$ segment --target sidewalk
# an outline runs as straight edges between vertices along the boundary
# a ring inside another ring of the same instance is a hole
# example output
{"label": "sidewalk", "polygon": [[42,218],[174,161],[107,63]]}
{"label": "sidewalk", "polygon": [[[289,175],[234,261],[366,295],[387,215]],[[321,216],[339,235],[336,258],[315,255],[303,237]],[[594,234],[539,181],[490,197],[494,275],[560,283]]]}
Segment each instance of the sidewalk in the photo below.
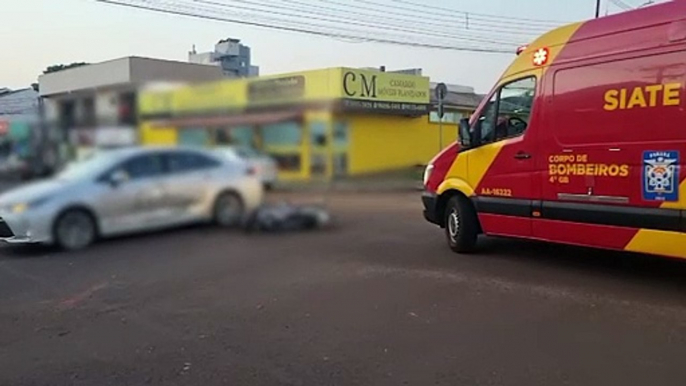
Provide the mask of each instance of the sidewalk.
{"label": "sidewalk", "polygon": [[349,177],[328,181],[294,182],[278,182],[273,189],[277,192],[315,191],[358,192],[409,191],[421,191],[423,188],[422,178],[423,168],[413,168],[396,171],[356,177]]}

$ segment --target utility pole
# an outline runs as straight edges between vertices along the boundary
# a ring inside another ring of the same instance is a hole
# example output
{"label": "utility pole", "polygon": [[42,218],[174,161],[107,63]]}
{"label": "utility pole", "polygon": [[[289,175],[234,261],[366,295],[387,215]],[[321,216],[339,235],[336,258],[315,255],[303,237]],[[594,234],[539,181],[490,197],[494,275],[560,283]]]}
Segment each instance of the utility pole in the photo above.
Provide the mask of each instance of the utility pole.
{"label": "utility pole", "polygon": [[596,0],[596,7],[595,14],[595,18],[599,18],[600,14],[601,0]]}

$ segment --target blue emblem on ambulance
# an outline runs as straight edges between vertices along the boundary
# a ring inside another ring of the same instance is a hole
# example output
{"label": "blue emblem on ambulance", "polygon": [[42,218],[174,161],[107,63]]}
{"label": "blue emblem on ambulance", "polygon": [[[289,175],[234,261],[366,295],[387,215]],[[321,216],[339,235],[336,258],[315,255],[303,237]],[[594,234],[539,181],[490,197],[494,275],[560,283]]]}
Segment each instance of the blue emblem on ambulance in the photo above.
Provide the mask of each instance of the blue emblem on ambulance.
{"label": "blue emblem on ambulance", "polygon": [[671,202],[679,200],[679,151],[647,151],[643,153],[643,171],[642,175],[643,195],[644,200],[653,201],[662,201]]}

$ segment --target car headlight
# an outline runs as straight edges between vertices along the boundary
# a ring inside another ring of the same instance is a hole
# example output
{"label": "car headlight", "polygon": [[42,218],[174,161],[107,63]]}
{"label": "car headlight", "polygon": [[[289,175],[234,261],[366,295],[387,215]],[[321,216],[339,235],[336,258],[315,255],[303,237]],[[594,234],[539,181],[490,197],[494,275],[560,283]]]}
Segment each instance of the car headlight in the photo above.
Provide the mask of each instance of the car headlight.
{"label": "car headlight", "polygon": [[39,207],[48,201],[48,198],[37,199],[32,201],[26,202],[22,202],[11,204],[6,207],[9,212],[16,214],[20,214],[25,212],[30,209],[34,209]]}
{"label": "car headlight", "polygon": [[10,207],[10,212],[17,214],[25,212],[29,207],[28,203],[16,203]]}
{"label": "car headlight", "polygon": [[425,186],[428,182],[432,172],[434,168],[434,166],[433,164],[429,164],[425,169],[423,177],[423,182]]}

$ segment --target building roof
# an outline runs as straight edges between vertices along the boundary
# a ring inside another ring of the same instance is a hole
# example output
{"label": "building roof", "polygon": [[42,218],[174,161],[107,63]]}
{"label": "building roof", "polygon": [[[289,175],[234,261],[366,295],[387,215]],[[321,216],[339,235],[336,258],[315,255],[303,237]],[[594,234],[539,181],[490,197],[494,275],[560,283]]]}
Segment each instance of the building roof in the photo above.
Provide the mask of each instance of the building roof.
{"label": "building roof", "polygon": [[[477,108],[485,96],[474,92],[469,92],[469,90],[474,90],[470,87],[464,86],[448,85],[448,90],[443,104],[448,107],[473,110]],[[431,104],[434,105],[438,104],[438,100],[435,95],[435,83],[432,83],[431,93],[430,91],[431,99]]]}
{"label": "building roof", "polygon": [[[447,88],[447,93],[443,104],[448,107],[472,110],[477,108],[485,96],[475,92],[473,87],[469,86],[453,84],[446,84]],[[440,83],[431,82],[431,88],[430,95],[431,99],[430,103],[433,105],[438,105],[438,100],[435,94],[436,86]]]}
{"label": "building roof", "polygon": [[218,80],[223,78],[222,70],[218,66],[140,57],[128,57],[81,66],[39,76],[40,92],[42,96],[50,96],[87,90],[119,87],[123,86],[134,88],[150,82],[202,82]]}
{"label": "building roof", "polygon": [[[446,106],[456,107],[472,109],[476,109],[484,98],[484,95],[474,93],[470,93],[448,92],[444,102]],[[437,100],[432,99],[432,103],[437,103]]]}
{"label": "building roof", "polygon": [[[464,85],[445,83],[441,82],[447,86],[448,91],[450,91],[458,93],[474,93],[475,91],[473,87]],[[435,82],[431,82],[431,87],[433,91],[435,88],[439,83]]]}

